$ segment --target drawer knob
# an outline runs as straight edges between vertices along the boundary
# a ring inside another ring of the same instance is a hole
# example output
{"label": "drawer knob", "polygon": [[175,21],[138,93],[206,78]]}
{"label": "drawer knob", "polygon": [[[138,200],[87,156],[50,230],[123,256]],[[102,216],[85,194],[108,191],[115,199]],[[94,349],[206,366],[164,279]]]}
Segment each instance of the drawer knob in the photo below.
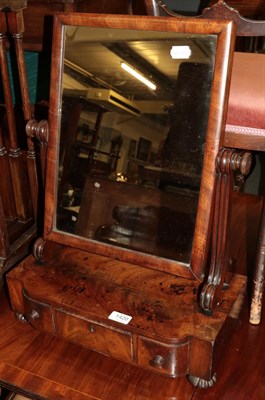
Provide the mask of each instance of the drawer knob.
{"label": "drawer knob", "polygon": [[28,320],[25,315],[21,314],[23,313],[16,312],[15,315],[15,317],[19,322],[26,323],[28,322]]}
{"label": "drawer knob", "polygon": [[164,357],[160,355],[156,355],[151,361],[150,359],[150,365],[155,368],[162,369],[165,363],[165,359]]}
{"label": "drawer knob", "polygon": [[92,324],[90,324],[89,327],[89,331],[92,333],[96,332],[95,331],[95,326]]}
{"label": "drawer knob", "polygon": [[30,321],[31,320],[35,320],[39,318],[41,318],[40,317],[39,313],[35,310],[32,310],[31,312],[25,315],[24,315],[21,313],[15,313],[16,319],[23,323],[26,323]]}
{"label": "drawer knob", "polygon": [[32,310],[28,316],[29,319],[34,320],[39,319],[40,317],[39,313],[35,310]]}

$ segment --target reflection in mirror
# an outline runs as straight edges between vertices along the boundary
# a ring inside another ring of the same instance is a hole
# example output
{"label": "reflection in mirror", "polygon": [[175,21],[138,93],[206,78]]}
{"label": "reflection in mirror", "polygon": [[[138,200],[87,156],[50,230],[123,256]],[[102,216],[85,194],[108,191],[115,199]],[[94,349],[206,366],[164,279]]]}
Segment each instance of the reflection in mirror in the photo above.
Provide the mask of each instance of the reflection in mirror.
{"label": "reflection in mirror", "polygon": [[215,56],[216,35],[192,35],[164,32],[130,31],[119,29],[108,29],[67,26],[66,31],[63,82],[62,115],[60,142],[57,212],[57,229],[86,238],[186,263],[190,262],[200,186]]}

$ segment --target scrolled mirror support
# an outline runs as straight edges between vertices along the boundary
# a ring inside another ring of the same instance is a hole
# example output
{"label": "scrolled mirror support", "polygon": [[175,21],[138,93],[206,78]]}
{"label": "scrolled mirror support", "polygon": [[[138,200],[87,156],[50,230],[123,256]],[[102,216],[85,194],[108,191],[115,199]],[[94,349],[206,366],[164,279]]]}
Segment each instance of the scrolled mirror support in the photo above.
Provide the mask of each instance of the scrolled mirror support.
{"label": "scrolled mirror support", "polygon": [[252,158],[249,152],[236,151],[235,149],[221,148],[216,159],[216,175],[215,190],[214,211],[211,235],[212,235],[211,244],[211,258],[209,271],[207,279],[202,288],[199,301],[201,309],[205,312],[211,314],[218,301],[218,295],[224,286],[226,269],[229,263],[228,244],[228,229],[230,208],[230,195],[232,191],[234,174],[236,171],[245,176],[250,172]]}
{"label": "scrolled mirror support", "polygon": [[53,242],[49,242],[44,239],[40,236],[35,242],[33,246],[32,254],[36,261],[39,265],[44,264],[51,260],[58,251],[59,253],[64,246],[60,244]]}
{"label": "scrolled mirror support", "polygon": [[33,255],[38,262],[43,262],[43,253],[45,245],[47,242],[41,237],[35,241],[33,248]]}
{"label": "scrolled mirror support", "polygon": [[44,185],[45,180],[46,158],[47,150],[47,146],[49,138],[49,125],[47,120],[42,120],[38,122],[38,121],[34,119],[30,119],[27,123],[26,128],[26,133],[29,138],[36,137],[36,138],[40,143],[40,152],[41,166],[43,185]]}

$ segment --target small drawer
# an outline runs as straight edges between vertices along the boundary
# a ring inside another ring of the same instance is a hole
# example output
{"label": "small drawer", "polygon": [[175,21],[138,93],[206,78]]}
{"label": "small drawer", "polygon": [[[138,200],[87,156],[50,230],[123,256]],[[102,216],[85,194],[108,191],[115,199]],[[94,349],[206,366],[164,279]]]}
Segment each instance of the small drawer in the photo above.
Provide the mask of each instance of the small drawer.
{"label": "small drawer", "polygon": [[113,357],[127,362],[132,362],[132,335],[128,332],[112,328],[94,321],[81,318],[81,317],[68,313],[62,310],[56,310],[56,317],[57,335],[87,348]]}
{"label": "small drawer", "polygon": [[178,345],[169,345],[148,339],[144,338],[140,336],[138,339],[138,348],[137,355],[138,365],[143,368],[148,369],[161,374],[166,375],[173,377],[184,375],[187,373],[188,345],[186,342]]}

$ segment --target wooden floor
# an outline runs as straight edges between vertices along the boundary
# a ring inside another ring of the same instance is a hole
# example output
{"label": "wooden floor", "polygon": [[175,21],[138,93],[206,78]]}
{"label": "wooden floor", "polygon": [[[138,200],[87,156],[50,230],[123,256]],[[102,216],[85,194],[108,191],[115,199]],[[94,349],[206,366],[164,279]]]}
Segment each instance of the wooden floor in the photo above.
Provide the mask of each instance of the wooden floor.
{"label": "wooden floor", "polygon": [[[253,326],[248,323],[249,307],[247,297],[241,318],[233,321],[234,327],[232,335],[222,338],[222,353],[219,358],[217,369],[217,382],[213,388],[207,389],[197,389],[191,386],[185,377],[175,379],[165,378],[111,359],[45,334],[39,333],[29,325],[21,324],[14,319],[2,290],[0,302],[0,385],[14,390],[34,399],[69,400],[188,400],[265,400],[265,306],[263,310],[263,318],[260,326]],[[256,231],[257,223],[250,217],[247,223]],[[234,239],[234,249],[240,241],[238,234]],[[258,208],[260,204],[251,201],[254,211]],[[241,244],[242,254],[246,248]],[[241,262],[240,267],[245,267]]]}

